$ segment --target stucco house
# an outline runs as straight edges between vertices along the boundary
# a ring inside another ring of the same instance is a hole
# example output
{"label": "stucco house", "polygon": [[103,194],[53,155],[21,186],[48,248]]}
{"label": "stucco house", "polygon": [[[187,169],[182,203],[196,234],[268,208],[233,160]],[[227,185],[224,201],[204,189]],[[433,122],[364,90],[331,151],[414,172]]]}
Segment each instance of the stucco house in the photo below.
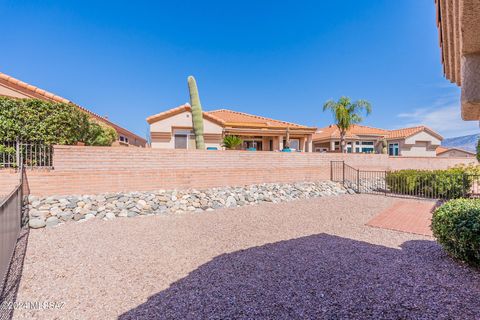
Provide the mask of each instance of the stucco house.
{"label": "stucco house", "polygon": [[476,153],[458,148],[451,147],[449,148],[440,146],[436,149],[436,153],[437,157],[442,157],[463,158],[474,158],[476,157]]}
{"label": "stucco house", "polygon": [[112,122],[105,117],[99,115],[85,108],[74,103],[69,100],[19,80],[10,76],[0,72],[0,96],[3,96],[17,98],[32,98],[52,102],[66,103],[73,105],[83,112],[87,113],[88,115],[105,124],[115,129],[119,140],[114,143],[114,145],[128,146],[130,145],[134,146],[145,147],[147,140]]}
{"label": "stucco house", "polygon": [[[312,152],[312,137],[316,130],[315,128],[231,110],[225,109],[216,110],[203,112],[204,126],[204,136],[206,147],[212,149],[222,149],[223,136],[230,135],[239,136],[243,141],[242,149],[255,149],[261,151],[278,151],[283,149],[288,128],[290,139],[290,147],[298,151]],[[167,149],[195,149],[195,139],[193,131],[191,108],[189,104],[185,104],[149,117],[146,119],[150,127],[151,147]]]}
{"label": "stucco house", "polygon": [[[428,127],[422,126],[392,130],[382,129],[359,125],[354,125],[347,131],[346,138],[346,152],[351,153],[381,153],[383,146],[383,140],[387,140],[387,153],[392,156],[411,156],[432,157],[436,157],[436,150],[440,145],[443,137]],[[313,147],[315,152],[340,152],[340,132],[336,125],[331,125],[327,127],[318,129],[313,138]]]}
{"label": "stucco house", "polygon": [[437,16],[437,25],[439,32],[439,39],[441,50],[441,57],[444,73],[447,79],[461,87],[461,113],[464,120],[480,120],[480,4],[480,0],[435,0]]}

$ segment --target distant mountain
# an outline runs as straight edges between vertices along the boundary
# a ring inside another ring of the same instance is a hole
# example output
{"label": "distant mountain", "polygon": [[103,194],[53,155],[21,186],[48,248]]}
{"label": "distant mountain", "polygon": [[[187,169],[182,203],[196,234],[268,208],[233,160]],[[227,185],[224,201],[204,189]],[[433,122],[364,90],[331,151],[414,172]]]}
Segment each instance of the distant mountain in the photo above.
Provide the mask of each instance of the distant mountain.
{"label": "distant mountain", "polygon": [[476,152],[476,148],[478,139],[480,138],[480,134],[475,134],[473,135],[469,135],[444,139],[442,142],[442,146],[449,147],[454,147],[470,151]]}

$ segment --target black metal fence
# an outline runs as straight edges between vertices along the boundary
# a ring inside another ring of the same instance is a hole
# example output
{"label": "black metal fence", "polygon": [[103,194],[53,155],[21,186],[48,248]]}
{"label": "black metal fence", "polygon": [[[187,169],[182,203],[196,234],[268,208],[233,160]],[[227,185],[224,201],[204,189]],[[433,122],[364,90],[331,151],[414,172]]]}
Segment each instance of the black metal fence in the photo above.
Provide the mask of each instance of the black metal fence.
{"label": "black metal fence", "polygon": [[25,197],[29,194],[29,191],[24,168],[22,167],[19,174],[19,183],[10,194],[3,198],[0,196],[0,280],[1,280],[0,284],[4,283],[6,275],[8,271],[10,263],[22,225],[24,220],[23,211],[25,201]]}
{"label": "black metal fence", "polygon": [[418,197],[436,199],[449,199],[471,197],[480,197],[480,175],[475,174],[406,170],[408,171],[362,170],[354,168],[346,164],[342,161],[331,161],[331,180],[342,183],[347,188],[359,193],[393,195],[411,197]]}
{"label": "black metal fence", "polygon": [[53,166],[53,150],[51,146],[38,142],[5,141],[0,143],[0,168],[18,168],[22,166],[28,168],[48,168]]}

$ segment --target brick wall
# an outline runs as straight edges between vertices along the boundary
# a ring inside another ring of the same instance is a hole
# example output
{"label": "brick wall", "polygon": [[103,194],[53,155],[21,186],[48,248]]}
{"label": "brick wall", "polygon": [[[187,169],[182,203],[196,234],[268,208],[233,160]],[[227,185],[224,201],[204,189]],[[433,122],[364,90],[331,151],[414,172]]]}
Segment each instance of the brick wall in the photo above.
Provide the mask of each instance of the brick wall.
{"label": "brick wall", "polygon": [[18,185],[20,180],[19,177],[19,173],[12,169],[2,169],[4,170],[0,170],[0,200],[12,192],[14,188]]}
{"label": "brick wall", "polygon": [[[125,191],[145,191],[158,189],[189,188],[205,188],[217,186],[252,184],[266,182],[291,182],[307,180],[323,180],[330,178],[330,160],[345,160],[347,164],[357,168],[382,170],[411,168],[424,169],[446,168],[461,163],[471,162],[473,159],[435,158],[391,158],[386,155],[352,154],[296,153],[267,152],[176,150],[96,147],[57,146],[54,149],[54,170],[46,171],[28,171],[28,178],[31,194],[42,195],[92,194]],[[12,174],[0,169],[0,181]]]}

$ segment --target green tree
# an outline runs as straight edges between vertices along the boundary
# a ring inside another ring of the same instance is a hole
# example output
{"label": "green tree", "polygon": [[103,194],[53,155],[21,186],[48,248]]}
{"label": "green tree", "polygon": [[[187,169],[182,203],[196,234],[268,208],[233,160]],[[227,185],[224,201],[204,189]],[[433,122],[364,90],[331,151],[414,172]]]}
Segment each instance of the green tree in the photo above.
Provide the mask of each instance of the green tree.
{"label": "green tree", "polygon": [[88,133],[85,142],[86,145],[95,146],[111,146],[113,142],[117,140],[117,134],[115,130],[111,127],[105,125],[94,120],[90,120],[90,123]]}
{"label": "green tree", "polygon": [[341,152],[344,153],[345,151],[345,137],[348,130],[353,124],[357,124],[363,121],[361,113],[365,111],[366,115],[370,114],[372,110],[371,104],[365,100],[358,100],[353,103],[349,97],[342,96],[338,101],[329,100],[325,103],[323,107],[323,111],[330,110],[333,114],[336,126],[337,126],[340,132],[340,138]]}
{"label": "green tree", "polygon": [[477,142],[476,153],[477,151],[476,157],[479,162],[480,160],[480,138]]}
{"label": "green tree", "polygon": [[223,142],[223,146],[227,149],[231,150],[235,149],[243,143],[243,140],[237,136],[232,135],[228,135],[224,137]]}
{"label": "green tree", "polygon": [[84,142],[88,145],[111,145],[116,139],[116,133],[112,134],[113,129],[105,125],[100,125],[87,114],[81,111],[75,106],[71,104],[48,102],[36,99],[20,99],[0,97],[0,141],[14,141],[18,138],[24,141],[37,142],[41,142],[47,144],[57,144],[70,145],[79,142]]}

